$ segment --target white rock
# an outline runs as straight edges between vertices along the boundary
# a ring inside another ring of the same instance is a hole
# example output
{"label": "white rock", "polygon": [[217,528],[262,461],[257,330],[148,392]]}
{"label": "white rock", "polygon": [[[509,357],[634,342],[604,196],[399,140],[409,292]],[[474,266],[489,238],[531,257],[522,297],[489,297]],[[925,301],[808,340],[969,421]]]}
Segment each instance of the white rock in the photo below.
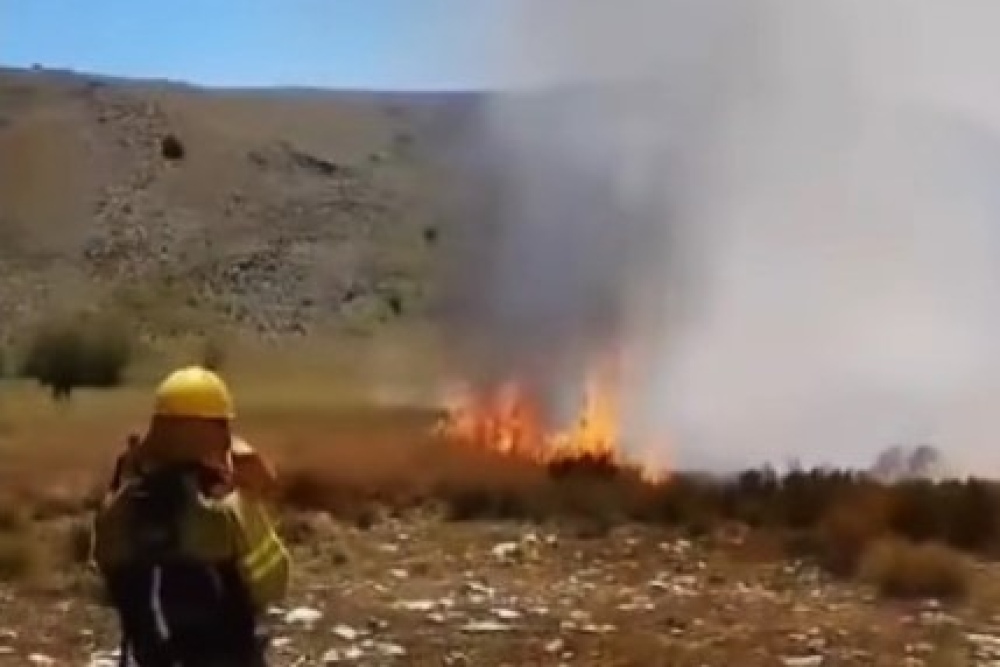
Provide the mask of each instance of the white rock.
{"label": "white rock", "polygon": [[786,667],[819,667],[823,665],[824,659],[822,655],[812,655],[810,656],[790,656],[782,658],[782,664]]}
{"label": "white rock", "polygon": [[394,605],[396,608],[408,611],[425,613],[434,609],[437,605],[436,601],[428,600],[404,600],[398,602]]}
{"label": "white rock", "polygon": [[615,632],[617,630],[616,626],[609,624],[600,625],[592,624],[586,624],[580,630],[589,634],[607,634]]}
{"label": "white rock", "polygon": [[1000,637],[992,635],[979,633],[969,633],[965,636],[969,642],[981,646],[987,646],[993,648],[1000,648]]}
{"label": "white rock", "polygon": [[273,647],[281,649],[290,645],[292,641],[289,637],[280,636],[273,639],[270,643]]}
{"label": "white rock", "polygon": [[344,658],[352,661],[357,660],[363,657],[363,652],[360,648],[356,646],[348,647],[344,652]]}
{"label": "white rock", "polygon": [[548,642],[543,649],[548,653],[553,654],[561,652],[565,646],[565,642],[561,639],[557,638]]}
{"label": "white rock", "polygon": [[359,632],[351,627],[343,624],[339,624],[332,629],[333,634],[346,641],[353,641],[358,638]]}
{"label": "white rock", "polygon": [[515,542],[505,542],[495,545],[491,551],[494,556],[495,557],[501,560],[506,560],[515,554],[519,549],[519,545]]}
{"label": "white rock", "polygon": [[395,578],[400,580],[407,579],[409,576],[408,570],[397,568],[390,570],[390,574]]}
{"label": "white rock", "polygon": [[330,649],[324,653],[320,661],[325,664],[331,664],[338,663],[342,661],[342,656],[340,651],[336,649]]}
{"label": "white rock", "polygon": [[312,625],[319,621],[322,617],[322,612],[313,608],[303,607],[299,607],[289,611],[285,616],[283,621],[287,624]]}
{"label": "white rock", "polygon": [[0,655],[13,655],[15,652],[14,648],[9,646],[0,646]]}
{"label": "white rock", "polygon": [[505,632],[512,628],[507,624],[502,623],[495,621],[487,620],[485,621],[473,621],[463,626],[462,631],[469,633],[482,633]]}
{"label": "white rock", "polygon": [[493,597],[495,594],[495,590],[481,583],[474,581],[464,583],[463,588],[466,593],[472,595],[480,595],[486,597]]}
{"label": "white rock", "polygon": [[393,643],[385,642],[387,643],[380,643],[375,645],[376,650],[383,656],[396,657],[401,657],[406,655],[406,650],[403,646]]}
{"label": "white rock", "polygon": [[28,656],[28,661],[32,664],[40,667],[44,667],[55,664],[55,660],[47,655],[37,653],[33,653]]}
{"label": "white rock", "polygon": [[499,619],[504,620],[515,620],[521,618],[521,613],[515,610],[509,609],[496,609],[492,611]]}

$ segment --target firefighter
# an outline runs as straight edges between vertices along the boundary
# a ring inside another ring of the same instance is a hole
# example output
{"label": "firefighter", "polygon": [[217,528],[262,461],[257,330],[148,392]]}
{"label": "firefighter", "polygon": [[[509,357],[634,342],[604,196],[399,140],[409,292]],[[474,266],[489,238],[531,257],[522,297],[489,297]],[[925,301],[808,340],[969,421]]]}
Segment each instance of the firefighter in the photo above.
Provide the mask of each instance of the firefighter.
{"label": "firefighter", "polygon": [[[99,508],[94,523],[93,557],[123,629],[123,665],[131,658],[140,667],[256,667],[264,664],[264,645],[257,626],[263,611],[285,595],[290,573],[290,556],[272,525],[264,500],[274,475],[244,442],[232,436],[233,404],[229,390],[218,375],[198,366],[174,371],[158,388],[150,427],[144,438],[130,438],[130,445],[118,462],[115,482]],[[256,462],[252,468],[244,467],[245,486],[241,487],[239,460]]]}

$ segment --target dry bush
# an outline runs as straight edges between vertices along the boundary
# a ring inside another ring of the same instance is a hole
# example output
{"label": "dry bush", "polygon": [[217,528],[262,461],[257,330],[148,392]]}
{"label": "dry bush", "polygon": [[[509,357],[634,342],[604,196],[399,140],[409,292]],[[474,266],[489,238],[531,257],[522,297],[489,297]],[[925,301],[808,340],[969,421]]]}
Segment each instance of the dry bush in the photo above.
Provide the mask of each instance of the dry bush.
{"label": "dry bush", "polygon": [[2,498],[0,498],[0,533],[9,533],[13,532],[17,533],[26,531],[31,526],[31,514],[27,507],[13,494],[8,493]]}
{"label": "dry bush", "polygon": [[944,599],[963,597],[967,592],[971,577],[971,570],[965,557],[952,549],[936,543],[916,543],[903,538],[884,538],[873,543],[867,549],[861,562],[860,573],[863,579],[877,588],[883,596],[895,598],[935,598]]}
{"label": "dry bush", "polygon": [[837,575],[850,576],[856,572],[863,554],[871,543],[888,533],[892,512],[892,498],[882,487],[871,485],[851,490],[833,504],[817,525],[815,546],[818,550],[817,556],[826,569]]}
{"label": "dry bush", "polygon": [[0,516],[3,520],[0,524],[0,581],[15,581],[24,579],[34,574],[40,569],[41,559],[41,549],[35,537],[29,513],[24,506],[8,495],[4,507],[5,511]]}
{"label": "dry bush", "polygon": [[227,347],[224,341],[220,338],[216,336],[209,336],[203,342],[199,361],[200,365],[212,371],[221,372],[226,362],[227,356]]}
{"label": "dry bush", "polygon": [[164,159],[171,161],[175,161],[182,160],[186,153],[185,147],[181,140],[174,134],[168,134],[161,139],[161,154]]}
{"label": "dry bush", "polygon": [[23,580],[32,576],[38,572],[41,561],[40,549],[30,533],[25,532],[0,533],[0,580],[8,582]]}
{"label": "dry bush", "polygon": [[65,536],[65,558],[72,565],[85,565],[90,562],[93,551],[93,532],[91,522],[86,520],[74,520],[67,526]]}

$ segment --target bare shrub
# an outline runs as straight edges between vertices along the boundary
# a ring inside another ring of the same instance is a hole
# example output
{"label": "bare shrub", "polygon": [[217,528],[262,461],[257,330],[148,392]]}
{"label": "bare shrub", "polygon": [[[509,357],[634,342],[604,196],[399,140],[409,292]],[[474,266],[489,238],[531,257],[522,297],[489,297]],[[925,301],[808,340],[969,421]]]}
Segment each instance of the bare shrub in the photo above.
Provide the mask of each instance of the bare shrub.
{"label": "bare shrub", "polygon": [[217,372],[222,371],[226,361],[226,346],[223,340],[216,336],[209,336],[204,340],[199,361],[201,366],[210,370]]}
{"label": "bare shrub", "polygon": [[0,580],[10,582],[24,580],[36,574],[39,570],[42,562],[40,548],[29,531],[0,532]]}
{"label": "bare shrub", "polygon": [[892,498],[882,487],[873,485],[851,490],[836,502],[821,520],[817,528],[818,535],[815,543],[819,550],[818,557],[826,569],[836,575],[851,576],[856,572],[862,557],[869,545],[888,533],[892,509]]}

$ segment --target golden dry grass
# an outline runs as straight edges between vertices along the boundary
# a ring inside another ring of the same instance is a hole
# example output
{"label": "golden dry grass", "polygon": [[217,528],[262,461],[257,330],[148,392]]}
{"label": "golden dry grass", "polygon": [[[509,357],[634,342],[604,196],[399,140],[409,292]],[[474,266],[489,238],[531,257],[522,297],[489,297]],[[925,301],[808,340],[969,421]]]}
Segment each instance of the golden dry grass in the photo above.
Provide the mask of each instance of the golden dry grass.
{"label": "golden dry grass", "polygon": [[[283,505],[289,509],[321,510],[364,526],[382,514],[437,507],[450,519],[571,520],[581,524],[581,535],[599,537],[614,525],[636,520],[679,526],[698,536],[717,534],[716,527],[756,525],[765,529],[739,541],[745,560],[766,560],[791,555],[815,558],[836,575],[853,576],[861,569],[868,576],[884,562],[902,563],[875,578],[889,582],[894,569],[910,567],[909,552],[871,547],[887,536],[929,537],[963,548],[996,543],[993,539],[969,540],[970,534],[992,525],[982,517],[1000,516],[994,489],[983,486],[908,486],[897,489],[855,480],[850,476],[800,474],[793,480],[753,480],[718,486],[681,475],[658,487],[646,484],[631,470],[577,470],[561,476],[546,467],[446,442],[432,433],[438,417],[435,380],[440,376],[433,347],[409,331],[378,340],[340,339],[335,343],[307,339],[293,346],[264,346],[227,339],[221,364],[238,400],[238,432],[275,463],[279,473]],[[37,385],[11,380],[0,385],[0,479],[4,490],[0,526],[30,519],[73,517],[101,491],[128,433],[144,429],[154,383],[171,367],[200,359],[205,350],[204,340],[150,350],[130,372],[128,384],[120,389],[79,391],[69,404],[56,405]],[[940,510],[926,516],[914,510],[928,506]]]}
{"label": "golden dry grass", "polygon": [[883,596],[901,598],[940,598],[944,599],[963,597],[969,590],[972,573],[966,557],[943,545],[932,543],[915,543],[899,538],[884,538],[869,546],[863,557],[860,568],[862,578],[877,588]]}

